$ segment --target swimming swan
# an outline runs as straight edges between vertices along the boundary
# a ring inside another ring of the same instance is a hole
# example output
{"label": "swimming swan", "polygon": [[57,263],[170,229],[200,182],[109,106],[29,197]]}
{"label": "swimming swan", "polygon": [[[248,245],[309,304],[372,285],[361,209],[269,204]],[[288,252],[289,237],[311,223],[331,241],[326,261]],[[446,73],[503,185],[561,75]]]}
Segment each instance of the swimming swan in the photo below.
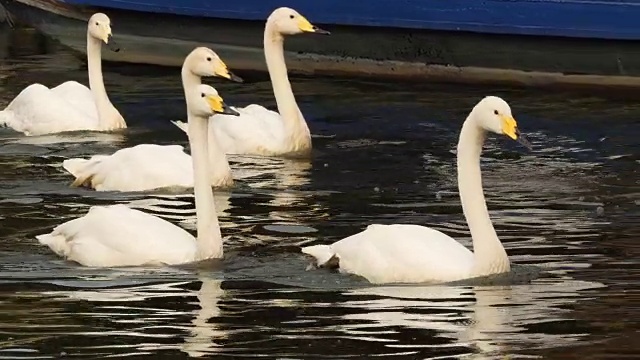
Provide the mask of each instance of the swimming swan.
{"label": "swimming swan", "polygon": [[27,86],[0,114],[0,125],[9,127],[28,136],[71,131],[91,130],[100,131],[109,131],[128,127],[122,116],[109,100],[103,81],[101,62],[101,42],[106,43],[111,50],[120,51],[111,38],[112,34],[109,17],[101,13],[96,13],[88,20],[87,37],[87,57],[90,89],[75,81],[68,81],[56,87],[50,89],[41,84],[37,83]]}
{"label": "swimming swan", "polygon": [[[233,113],[224,104],[222,98],[211,88],[212,92],[202,94],[197,84],[189,86],[194,80],[183,77],[183,82],[187,106],[188,120],[191,125],[189,136],[192,153],[192,164],[195,177],[195,200],[197,223],[197,239],[183,229],[160,218],[128,207],[124,205],[98,206],[91,207],[86,215],[57,226],[51,233],[37,236],[37,240],[60,256],[85,266],[97,267],[159,265],[175,265],[210,259],[218,259],[223,257],[223,247],[221,234],[215,209],[213,194],[209,179],[207,148],[207,122],[209,117],[215,113]],[[205,76],[211,71],[206,67],[204,72],[199,72],[198,76]]]}
{"label": "swimming swan", "polygon": [[[216,136],[224,152],[228,154],[247,154],[273,156],[288,154],[309,154],[312,145],[310,132],[303,116],[298,107],[288,78],[283,49],[284,36],[305,33],[330,34],[314,26],[303,16],[293,9],[282,7],[275,10],[267,19],[264,32],[264,53],[277,104],[278,112],[269,110],[260,105],[252,104],[244,108],[233,108],[240,113],[239,119],[220,116],[213,122],[209,123],[210,136]],[[186,133],[187,127],[183,122],[173,122]]]}
{"label": "swimming swan", "polygon": [[[193,187],[194,181],[191,156],[185,153],[182,145],[141,144],[128,148],[121,149],[110,155],[95,155],[88,159],[76,158],[68,159],[63,161],[63,168],[76,178],[71,186],[85,186],[101,191],[144,191],[169,187]],[[212,76],[218,76],[238,82],[243,80],[230,72],[225,64],[214,51],[205,47],[200,47],[193,50],[185,59],[182,70],[190,82],[189,87],[198,86],[201,82],[198,72]],[[225,154],[215,142],[210,142],[208,148],[210,162],[208,166],[211,170],[210,185],[214,187],[229,187],[233,185],[233,180],[230,167]],[[210,87],[201,85],[201,94]],[[214,116],[210,121],[215,121],[220,117]]]}
{"label": "swimming swan", "polygon": [[509,259],[495,231],[489,216],[483,192],[480,168],[480,156],[487,131],[505,135],[530,148],[528,141],[520,134],[508,104],[501,98],[490,96],[481,100],[473,109],[462,126],[457,147],[457,160],[459,193],[463,211],[471,233],[473,244],[473,253],[454,239],[437,230],[422,226],[400,224],[386,225],[376,224],[370,225],[363,231],[329,245],[317,245],[302,248],[302,252],[314,257],[317,266],[338,267],[340,272],[362,276],[372,283],[434,283],[447,282],[502,273],[511,271]]}

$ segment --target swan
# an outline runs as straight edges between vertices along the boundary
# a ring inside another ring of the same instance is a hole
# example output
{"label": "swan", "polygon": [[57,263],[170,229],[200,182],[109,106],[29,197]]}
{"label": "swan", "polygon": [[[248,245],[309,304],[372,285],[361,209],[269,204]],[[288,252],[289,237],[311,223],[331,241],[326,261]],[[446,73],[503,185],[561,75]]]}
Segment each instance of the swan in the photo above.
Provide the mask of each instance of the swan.
{"label": "swan", "polygon": [[59,225],[51,233],[35,236],[40,243],[47,246],[55,253],[67,259],[89,267],[175,265],[210,259],[219,259],[223,257],[223,244],[214,202],[213,193],[209,180],[207,148],[207,122],[209,117],[215,113],[233,114],[214,89],[211,93],[200,93],[197,82],[200,76],[206,76],[211,70],[207,68],[201,68],[197,75],[183,68],[183,84],[187,106],[188,120],[191,125],[189,136],[192,153],[192,164],[195,177],[195,200],[197,223],[197,239],[185,230],[158,217],[133,209],[121,204],[108,206],[92,206],[86,215]]}
{"label": "swan", "polygon": [[[291,154],[302,155],[309,153],[312,145],[310,132],[306,122],[297,104],[288,78],[283,49],[284,36],[305,33],[329,34],[329,32],[312,25],[307,19],[296,11],[286,7],[282,7],[275,10],[267,19],[264,32],[264,53],[277,104],[278,112],[271,111],[260,105],[252,104],[242,108],[233,108],[241,114],[239,118],[234,118],[219,116],[217,120],[209,123],[210,136],[215,136],[224,152],[228,154],[245,154],[271,156],[275,156]],[[173,123],[187,133],[188,124],[178,121]]]}
{"label": "swan", "polygon": [[480,168],[480,156],[487,131],[505,135],[521,143],[530,149],[531,145],[520,133],[507,103],[499,97],[489,96],[483,99],[473,108],[462,127],[457,148],[457,161],[459,194],[464,214],[470,230],[473,244],[473,253],[454,239],[439,231],[425,226],[405,224],[371,224],[363,231],[328,245],[315,245],[302,248],[302,252],[313,257],[317,266],[337,267],[340,272],[358,275],[375,284],[390,283],[439,283],[509,272],[510,262],[505,250],[497,236],[489,216],[483,192]]}
{"label": "swan", "polygon": [[[141,144],[132,147],[121,149],[110,155],[101,154],[95,155],[88,159],[78,158],[65,159],[62,167],[76,178],[71,186],[85,186],[100,191],[145,191],[162,188],[173,187],[194,187],[194,179],[191,156],[185,153],[182,145],[176,145]],[[218,76],[242,83],[242,79],[230,72],[224,62],[211,49],[204,47],[197,47],[184,59],[183,70],[188,78],[192,78],[190,74],[197,73],[199,69],[208,76]],[[230,166],[225,155],[215,141],[209,143],[208,150],[209,154],[210,184],[214,187],[230,187],[234,184]],[[207,85],[201,85],[201,78],[196,75],[191,86],[198,86],[201,94],[210,93],[213,89]],[[214,116],[211,120],[216,121],[219,116]]]}
{"label": "swan", "polygon": [[98,131],[109,131],[128,127],[122,116],[109,100],[103,81],[101,62],[101,42],[107,44],[110,49],[117,52],[119,49],[112,40],[111,22],[108,16],[102,13],[96,13],[88,20],[87,37],[87,57],[90,89],[75,81],[68,81],[50,89],[39,83],[31,84],[19,93],[16,97],[0,114],[0,126],[9,127],[28,136],[71,131],[93,130]]}

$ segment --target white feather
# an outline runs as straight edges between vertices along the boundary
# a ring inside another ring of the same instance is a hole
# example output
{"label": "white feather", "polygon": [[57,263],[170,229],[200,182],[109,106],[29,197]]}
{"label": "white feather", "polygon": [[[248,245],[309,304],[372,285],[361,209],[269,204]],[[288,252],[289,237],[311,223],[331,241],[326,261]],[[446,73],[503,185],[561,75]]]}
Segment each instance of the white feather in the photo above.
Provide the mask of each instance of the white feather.
{"label": "white feather", "polygon": [[96,155],[88,159],[68,159],[63,162],[63,167],[75,177],[74,186],[85,186],[93,188],[99,191],[144,191],[168,187],[193,187],[193,170],[191,158],[180,145],[169,145],[141,144],[133,147],[121,149],[110,155]]}
{"label": "white feather", "polygon": [[494,229],[489,217],[483,193],[479,162],[483,142],[487,131],[508,134],[513,138],[519,136],[510,108],[504,100],[496,97],[486,97],[476,105],[463,125],[457,149],[458,181],[462,206],[472,235],[474,249],[473,253],[453,238],[437,230],[418,225],[370,225],[363,231],[329,245],[317,245],[303,248],[302,252],[313,257],[317,265],[321,266],[336,258],[340,272],[362,276],[373,283],[439,283],[509,272],[510,264],[508,257]]}
{"label": "white feather", "polygon": [[[191,156],[185,153],[183,147],[179,145],[141,144],[133,147],[121,149],[110,155],[96,155],[89,159],[68,159],[63,162],[63,167],[76,178],[71,186],[86,186],[101,191],[145,191],[163,188],[176,187],[185,188],[194,186],[194,174]],[[217,139],[209,139],[209,177],[210,185],[217,188],[233,186],[233,179],[230,167],[225,154],[221,152],[216,143]],[[197,86],[199,92],[211,95],[218,92],[208,85],[201,84]],[[217,121],[216,116],[209,121]]]}
{"label": "white feather", "polygon": [[[222,116],[216,115],[217,120],[209,124],[209,135],[218,138],[221,149],[228,154],[261,155],[265,156],[296,155],[307,155],[311,150],[311,135],[307,124],[298,106],[289,81],[284,56],[283,42],[284,36],[298,34],[303,32],[298,25],[298,20],[304,17],[292,9],[283,7],[274,10],[267,20],[264,32],[264,50],[266,62],[278,108],[278,112],[267,109],[260,105],[252,104],[242,108],[235,108],[241,115],[237,117]],[[186,132],[186,123],[174,123]]]}
{"label": "white feather", "polygon": [[[0,114],[0,124],[13,129],[26,135],[38,135],[58,132],[96,129],[98,125],[98,117],[84,112],[92,103],[81,108],[75,107],[68,98],[61,95],[41,84],[36,83],[30,85],[19,93],[16,97]],[[70,93],[64,94],[73,97]]]}
{"label": "white feather", "polygon": [[470,275],[473,264],[473,253],[454,239],[439,231],[424,226],[399,224],[391,225],[371,224],[363,231],[332,244],[306,247],[301,251],[314,257],[319,265],[326,263],[333,256],[338,258],[340,272],[362,276],[372,283],[395,283],[399,282],[422,283],[452,281],[466,278]]}
{"label": "white feather", "polygon": [[[182,78],[189,120],[195,124],[189,139],[193,155],[191,161],[183,161],[184,165],[191,165],[193,170],[198,239],[183,229],[160,218],[123,205],[101,206],[92,207],[86,215],[59,225],[50,233],[36,236],[39,242],[60,256],[86,266],[97,267],[120,266],[167,265],[181,264],[210,259],[223,258],[223,246],[212,189],[208,183],[210,172],[207,156],[208,140],[206,123],[209,116],[220,109],[210,100],[215,96],[218,103],[222,101],[215,89],[201,84],[201,76],[214,76],[214,69],[210,65],[210,58],[216,54],[206,48],[196,48],[185,60],[182,71]],[[98,156],[86,161],[76,159],[66,162],[65,166],[69,171],[76,172],[82,177],[90,177],[81,173],[88,172],[94,180],[102,184],[108,184],[107,180],[95,179],[101,173],[94,168],[112,169],[107,174],[118,174],[119,179],[128,177],[119,166],[128,161],[135,165],[143,166],[140,160],[147,160],[146,153],[161,154],[160,161],[165,157],[188,157],[179,146],[144,145],[122,151],[110,156]],[[153,162],[147,170],[151,173],[159,163]],[[135,176],[125,182],[135,183]]]}
{"label": "white feather", "polygon": [[197,251],[196,240],[193,236],[183,229],[164,220],[137,210],[131,209],[124,205],[92,206],[85,216],[70,221],[56,227],[51,233],[37,236],[36,237],[40,243],[47,246],[58,255],[67,259],[88,267],[123,266],[164,265],[182,264],[193,260]]}
{"label": "white feather", "polygon": [[6,108],[0,112],[0,126],[9,127],[26,135],[41,135],[60,132],[93,130],[104,131],[126,128],[126,124],[120,113],[111,103],[105,90],[102,76],[100,47],[102,42],[111,35],[110,20],[105,14],[96,13],[89,20],[87,30],[87,54],[89,77],[92,90],[75,81],[67,81],[51,89],[39,83],[32,84],[22,90]]}

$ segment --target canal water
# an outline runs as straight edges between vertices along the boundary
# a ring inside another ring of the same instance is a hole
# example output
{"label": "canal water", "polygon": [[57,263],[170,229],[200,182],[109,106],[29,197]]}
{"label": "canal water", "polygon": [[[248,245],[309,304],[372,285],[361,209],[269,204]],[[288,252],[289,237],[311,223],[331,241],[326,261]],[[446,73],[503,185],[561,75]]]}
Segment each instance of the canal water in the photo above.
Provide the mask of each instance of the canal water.
{"label": "canal water", "polygon": [[[187,144],[186,136],[169,122],[186,118],[178,69],[108,64],[104,68],[107,90],[131,128],[119,133],[59,135],[27,138],[8,129],[0,130],[0,358],[23,359],[66,358],[95,359],[107,357],[170,358],[197,357],[307,359],[336,358],[469,359],[617,359],[638,355],[640,324],[640,191],[639,172],[640,104],[593,95],[517,89],[301,77],[291,79],[299,103],[314,136],[314,153],[310,161],[241,157],[230,157],[234,172],[251,174],[228,191],[216,191],[215,199],[225,241],[226,257],[221,267],[89,269],[59,259],[33,237],[86,212],[91,205],[122,203],[152,213],[193,231],[195,223],[193,196],[188,193],[111,193],[68,187],[73,179],[60,168],[63,159],[113,151],[140,143]],[[372,223],[415,223],[434,227],[470,246],[470,239],[457,194],[454,150],[462,121],[475,103],[489,93],[509,100],[522,132],[528,135],[534,146],[532,152],[505,138],[489,137],[481,166],[491,217],[513,263],[541,267],[540,276],[525,284],[445,286],[372,286],[359,279],[324,271],[307,271],[308,260],[299,253],[299,246],[332,242],[359,231]],[[0,29],[0,107],[6,106],[27,84],[39,82],[52,87],[71,78],[87,84],[86,66],[77,56],[33,31]],[[276,108],[266,74],[247,74],[245,85],[209,79],[230,105],[257,103]]]}

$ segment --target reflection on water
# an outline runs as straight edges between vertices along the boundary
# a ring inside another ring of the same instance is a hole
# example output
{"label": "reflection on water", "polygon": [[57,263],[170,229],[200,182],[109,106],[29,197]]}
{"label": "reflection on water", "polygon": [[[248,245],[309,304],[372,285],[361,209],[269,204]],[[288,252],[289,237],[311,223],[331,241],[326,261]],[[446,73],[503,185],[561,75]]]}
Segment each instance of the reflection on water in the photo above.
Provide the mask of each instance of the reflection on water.
{"label": "reflection on water", "polygon": [[[215,322],[210,324],[209,320],[220,315],[220,309],[217,304],[225,292],[221,288],[221,280],[202,277],[200,289],[194,290],[182,287],[194,285],[187,281],[136,286],[126,288],[61,291],[47,291],[42,294],[53,300],[62,301],[82,301],[94,303],[96,307],[89,316],[106,318],[113,328],[120,328],[119,323],[129,330],[114,330],[90,331],[84,335],[109,337],[130,336],[148,339],[142,344],[136,344],[134,348],[138,354],[160,350],[178,349],[193,357],[207,356],[219,347],[214,341],[225,337],[225,332],[217,329]],[[190,311],[174,311],[170,309],[149,307],[139,307],[132,304],[162,300],[166,301],[173,298],[194,310]],[[162,344],[162,339],[174,338],[176,332],[185,334],[183,344]],[[105,349],[104,344],[83,349],[88,352],[92,350]],[[180,318],[192,318],[187,323]],[[164,324],[169,319],[178,320]],[[156,344],[152,339],[158,339]],[[153,335],[146,334],[153,331]]]}
{"label": "reflection on water", "polygon": [[[236,183],[233,189],[214,194],[225,242],[226,257],[221,266],[159,268],[86,269],[60,259],[36,243],[34,236],[87,212],[88,206],[121,203],[155,214],[194,232],[195,226],[194,196],[186,189],[141,193],[98,192],[68,186],[73,179],[60,168],[64,158],[85,157],[143,143],[188,145],[186,136],[168,121],[185,118],[178,71],[174,70],[105,64],[105,85],[131,128],[114,134],[80,133],[25,138],[7,129],[0,129],[0,335],[0,358],[102,357],[112,356],[321,358],[360,358],[371,356],[413,359],[470,357],[475,359],[564,358],[568,352],[576,358],[616,358],[637,353],[640,348],[630,339],[637,335],[638,265],[639,202],[638,145],[640,108],[637,104],[561,93],[545,93],[499,88],[468,88],[334,79],[292,78],[299,104],[315,136],[312,160],[230,156]],[[297,250],[300,245],[332,242],[366,228],[369,223],[420,223],[444,231],[470,247],[470,237],[458,202],[454,148],[461,123],[474,102],[489,92],[510,100],[520,126],[535,145],[532,153],[505,139],[490,138],[483,156],[483,179],[492,220],[514,264],[539,266],[545,271],[531,283],[506,286],[371,286],[361,279],[324,271],[305,271],[308,261]],[[0,106],[4,106],[27,85],[36,81],[52,86],[69,79],[87,82],[85,66],[72,54],[29,30],[0,32]],[[211,80],[230,104],[259,103],[276,107],[266,75],[249,75],[244,85]]]}
{"label": "reflection on water", "polygon": [[[567,311],[562,309],[575,302],[581,290],[600,288],[601,284],[574,280],[557,283],[541,283],[504,287],[448,287],[440,286],[418,287],[380,287],[354,290],[347,293],[360,299],[353,301],[345,301],[340,305],[350,310],[343,318],[352,322],[341,330],[352,336],[368,334],[370,341],[386,343],[390,351],[402,349],[417,355],[423,348],[433,351],[443,348],[461,347],[467,348],[466,353],[476,359],[490,359],[517,351],[569,345],[583,338],[588,334],[559,334],[539,332],[534,329],[540,322],[555,323],[572,320],[563,316]],[[450,342],[400,344],[394,339],[385,337],[378,329],[402,328],[430,332],[436,336],[451,340]]]}

